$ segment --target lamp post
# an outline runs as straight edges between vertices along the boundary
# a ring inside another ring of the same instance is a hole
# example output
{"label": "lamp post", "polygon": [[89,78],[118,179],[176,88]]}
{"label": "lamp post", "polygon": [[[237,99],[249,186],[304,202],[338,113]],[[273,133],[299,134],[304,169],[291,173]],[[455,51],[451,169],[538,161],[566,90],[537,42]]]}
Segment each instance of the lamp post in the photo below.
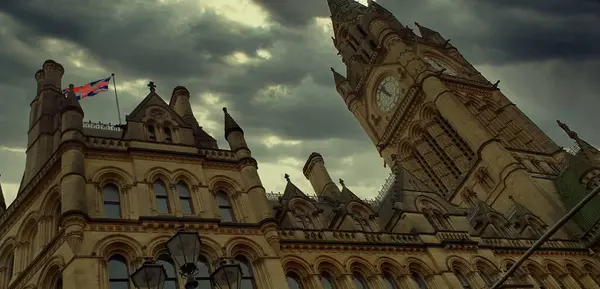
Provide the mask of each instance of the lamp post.
{"label": "lamp post", "polygon": [[[180,274],[186,278],[185,289],[197,289],[199,282],[194,278],[198,270],[197,264],[201,252],[202,244],[199,233],[186,231],[181,226],[176,234],[169,239],[165,245],[171,257],[174,261],[179,269]],[[152,262],[146,262],[130,276],[135,286],[140,289],[163,289],[166,278],[166,271],[163,266]],[[242,272],[240,265],[229,262],[218,264],[217,269],[210,275],[211,284],[217,289],[240,289]],[[198,288],[199,289],[211,289],[209,288]]]}

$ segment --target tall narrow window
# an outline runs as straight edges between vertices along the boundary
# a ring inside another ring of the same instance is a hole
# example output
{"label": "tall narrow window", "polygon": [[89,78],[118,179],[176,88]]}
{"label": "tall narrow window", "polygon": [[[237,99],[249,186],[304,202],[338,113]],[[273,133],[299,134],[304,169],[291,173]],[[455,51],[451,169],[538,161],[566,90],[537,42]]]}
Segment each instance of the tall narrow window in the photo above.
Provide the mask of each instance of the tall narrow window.
{"label": "tall narrow window", "polygon": [[172,141],[172,136],[171,129],[168,127],[164,127],[163,130],[165,137],[165,141],[171,143]]}
{"label": "tall narrow window", "polygon": [[353,275],[353,279],[355,284],[358,289],[369,289],[368,283],[364,276],[358,272],[354,272]]}
{"label": "tall narrow window", "polygon": [[462,288],[467,289],[471,289],[471,287],[467,278],[463,273],[458,270],[455,270],[454,272],[462,287]]}
{"label": "tall narrow window", "polygon": [[129,289],[129,271],[126,259],[121,255],[113,255],[108,262],[108,273],[109,289]]}
{"label": "tall narrow window", "polygon": [[256,288],[252,268],[248,259],[242,256],[235,257],[235,261],[241,266],[242,270],[242,280],[240,289],[254,289]]}
{"label": "tall narrow window", "polygon": [[322,272],[321,275],[321,282],[324,288],[325,289],[337,289],[333,280],[333,277],[327,272]]}
{"label": "tall narrow window", "polygon": [[61,204],[58,204],[55,209],[53,215],[52,219],[53,233],[52,237],[55,238],[53,237],[57,236],[60,228],[60,222],[59,224],[61,214],[62,212]]}
{"label": "tall narrow window", "polygon": [[147,128],[148,130],[148,134],[149,140],[154,141],[156,141],[156,135],[154,126],[150,125],[149,124]]}
{"label": "tall narrow window", "polygon": [[225,192],[221,192],[217,193],[216,198],[219,208],[221,219],[221,221],[226,222],[235,222],[235,219],[232,205],[231,204],[229,197]]}
{"label": "tall narrow window", "polygon": [[192,205],[190,192],[188,187],[186,183],[182,181],[179,181],[176,185],[176,189],[178,193],[181,207],[182,213],[188,215],[192,214]]}
{"label": "tall narrow window", "polygon": [[419,289],[429,289],[427,283],[422,274],[418,273],[420,272],[413,271],[412,273],[411,271],[411,275],[416,284]]}
{"label": "tall narrow window", "polygon": [[387,271],[383,274],[384,285],[385,289],[399,289],[395,280],[394,275]]}
{"label": "tall narrow window", "polygon": [[163,289],[178,289],[177,275],[175,270],[174,263],[169,255],[164,254],[159,256],[156,263],[162,265],[165,269],[166,273],[166,277]]}
{"label": "tall narrow window", "polygon": [[167,188],[163,181],[159,179],[154,182],[154,187],[156,202],[156,206],[159,213],[168,213],[170,212],[169,203],[168,193]]}
{"label": "tall narrow window", "polygon": [[63,281],[61,277],[59,277],[56,281],[55,285],[53,289],[62,289],[63,287]]}
{"label": "tall narrow window", "polygon": [[289,289],[303,289],[300,277],[294,272],[288,272],[286,275],[288,285]]}
{"label": "tall narrow window", "polygon": [[200,285],[196,288],[213,288],[210,281],[210,268],[208,260],[203,256],[200,256],[196,265],[198,269],[195,277],[199,284]]}
{"label": "tall narrow window", "polygon": [[120,200],[119,189],[116,185],[112,184],[106,184],[103,188],[103,214],[105,218],[110,218],[117,219],[121,218],[121,211]]}
{"label": "tall narrow window", "polygon": [[361,216],[356,216],[354,217],[353,218],[354,224],[357,230],[365,231],[366,232],[372,232],[373,230],[368,220],[367,220]]}
{"label": "tall narrow window", "polygon": [[310,217],[303,208],[297,208],[294,213],[296,222],[298,227],[305,229],[315,229],[314,223]]}
{"label": "tall narrow window", "polygon": [[6,276],[8,277],[8,281],[10,281],[12,279],[14,272],[15,255],[15,251],[13,248],[13,251],[9,254],[7,262],[7,267]]}

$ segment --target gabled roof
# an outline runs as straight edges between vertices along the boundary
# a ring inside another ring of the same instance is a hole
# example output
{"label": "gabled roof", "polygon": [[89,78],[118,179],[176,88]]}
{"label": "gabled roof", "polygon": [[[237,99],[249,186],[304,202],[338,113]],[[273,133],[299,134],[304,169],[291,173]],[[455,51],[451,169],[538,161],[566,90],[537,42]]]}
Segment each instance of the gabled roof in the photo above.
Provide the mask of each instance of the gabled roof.
{"label": "gabled roof", "polygon": [[158,106],[162,108],[171,114],[173,120],[174,120],[180,125],[186,127],[188,126],[178,114],[166,103],[164,99],[157,94],[154,89],[151,89],[150,93],[146,96],[130,114],[126,116],[126,121],[142,122],[142,119],[145,115],[145,109],[151,106]]}

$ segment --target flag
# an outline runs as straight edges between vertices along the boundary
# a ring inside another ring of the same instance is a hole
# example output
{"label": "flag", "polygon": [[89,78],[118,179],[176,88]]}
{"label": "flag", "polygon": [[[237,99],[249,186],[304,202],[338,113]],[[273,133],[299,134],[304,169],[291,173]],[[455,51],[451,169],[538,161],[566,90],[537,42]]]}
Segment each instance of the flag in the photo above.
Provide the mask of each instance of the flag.
{"label": "flag", "polygon": [[[78,100],[88,97],[94,96],[99,93],[108,90],[109,83],[112,76],[92,82],[85,85],[73,88],[75,94]],[[67,89],[63,89],[63,94],[65,95],[69,92],[69,88],[65,88]]]}

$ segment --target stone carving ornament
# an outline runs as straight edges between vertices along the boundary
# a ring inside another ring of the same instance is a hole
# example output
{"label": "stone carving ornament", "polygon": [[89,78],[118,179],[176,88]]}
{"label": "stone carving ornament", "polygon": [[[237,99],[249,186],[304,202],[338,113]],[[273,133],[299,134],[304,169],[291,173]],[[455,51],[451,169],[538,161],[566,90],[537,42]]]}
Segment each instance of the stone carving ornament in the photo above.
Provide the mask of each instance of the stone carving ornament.
{"label": "stone carving ornament", "polygon": [[166,112],[163,110],[159,108],[152,108],[150,112],[151,117],[157,119],[165,119],[167,116]]}

